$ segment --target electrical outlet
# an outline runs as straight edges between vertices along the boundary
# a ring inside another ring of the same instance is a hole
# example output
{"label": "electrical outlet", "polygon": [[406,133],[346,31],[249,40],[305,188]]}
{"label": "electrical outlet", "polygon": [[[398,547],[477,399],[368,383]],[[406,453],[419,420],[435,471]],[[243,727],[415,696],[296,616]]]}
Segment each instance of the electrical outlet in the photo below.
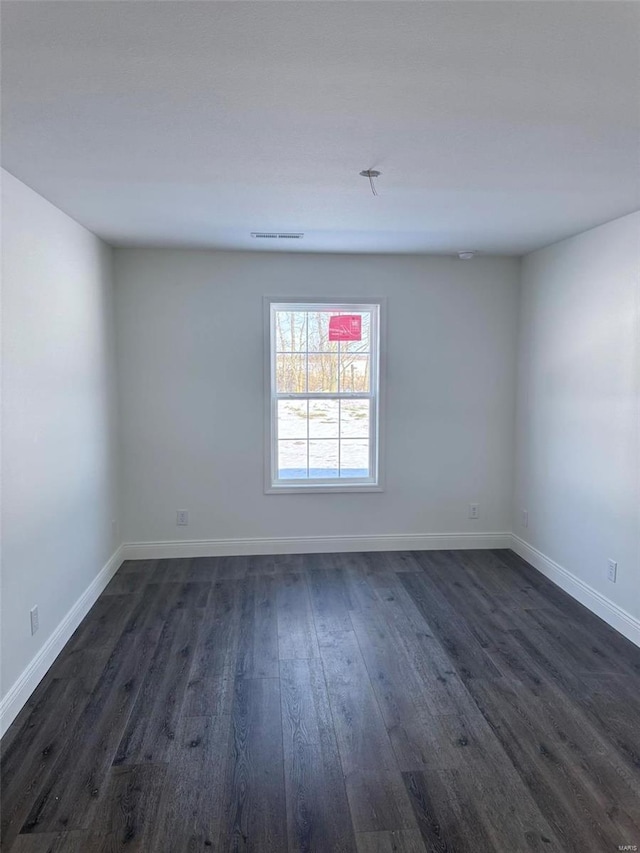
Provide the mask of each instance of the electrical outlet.
{"label": "electrical outlet", "polygon": [[528,514],[528,510],[524,509],[522,509],[521,514],[522,521],[522,525],[524,528],[528,528],[528,520],[529,522]]}
{"label": "electrical outlet", "polygon": [[468,519],[479,519],[479,503],[470,503],[468,509]]}
{"label": "electrical outlet", "polygon": [[38,631],[39,627],[39,616],[38,607],[36,604],[30,611],[31,634],[34,635]]}
{"label": "electrical outlet", "polygon": [[177,510],[177,518],[176,522],[177,526],[188,526],[188,510]]}
{"label": "electrical outlet", "polygon": [[617,577],[617,561],[610,559],[608,561],[608,570],[607,572],[608,580],[613,583],[616,583]]}

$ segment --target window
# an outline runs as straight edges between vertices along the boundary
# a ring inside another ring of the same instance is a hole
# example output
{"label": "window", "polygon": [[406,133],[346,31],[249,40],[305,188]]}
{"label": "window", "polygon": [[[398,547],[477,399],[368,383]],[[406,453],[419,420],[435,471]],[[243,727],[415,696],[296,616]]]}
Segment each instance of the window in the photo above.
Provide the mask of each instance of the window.
{"label": "window", "polygon": [[380,339],[382,301],[274,299],[266,298],[265,303],[267,354],[266,365],[267,407],[266,492],[369,491],[381,489],[380,466]]}

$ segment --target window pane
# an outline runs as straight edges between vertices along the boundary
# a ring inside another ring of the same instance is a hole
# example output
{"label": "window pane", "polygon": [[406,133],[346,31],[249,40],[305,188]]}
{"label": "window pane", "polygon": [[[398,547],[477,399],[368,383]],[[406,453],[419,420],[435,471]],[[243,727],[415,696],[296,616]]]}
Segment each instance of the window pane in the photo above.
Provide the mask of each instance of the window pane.
{"label": "window pane", "polygon": [[343,400],[341,403],[341,438],[369,438],[370,416],[370,400]]}
{"label": "window pane", "polygon": [[302,441],[280,440],[278,443],[278,475],[280,479],[307,479],[307,441]]}
{"label": "window pane", "polygon": [[369,354],[363,355],[351,353],[340,355],[340,391],[345,392],[368,393],[370,385],[370,363]]}
{"label": "window pane", "polygon": [[314,311],[308,312],[309,352],[333,352],[337,353],[339,344],[335,341],[329,342],[329,318],[337,311]]}
{"label": "window pane", "polygon": [[302,393],[306,391],[306,355],[293,354],[291,355],[276,355],[276,388],[279,393]]}
{"label": "window pane", "polygon": [[309,403],[309,438],[339,438],[339,433],[338,421],[339,415],[339,404],[337,400],[311,400]]}
{"label": "window pane", "polygon": [[[314,303],[301,300],[272,307],[271,344],[272,380],[267,390],[271,395],[273,421],[271,425],[272,435],[273,480],[293,487],[297,481],[302,488],[324,481],[337,486],[342,482],[348,488],[360,480],[369,480],[377,469],[377,461],[370,458],[377,419],[377,396],[369,399],[378,375],[378,352],[377,325],[378,307],[371,305],[358,309],[347,304]],[[340,337],[339,341],[329,341],[330,336]],[[356,335],[360,340],[347,340]]]}
{"label": "window pane", "polygon": [[341,343],[341,352],[370,352],[370,312],[365,312],[354,311],[347,313],[360,314],[361,318],[361,341],[345,341]]}
{"label": "window pane", "polygon": [[309,474],[310,478],[326,478],[339,476],[338,463],[338,440],[310,440],[309,445]]}
{"label": "window pane", "polygon": [[326,353],[324,354],[310,354],[308,357],[308,391],[311,393],[336,393],[338,390],[338,368],[339,362],[337,354]]}
{"label": "window pane", "polygon": [[306,352],[307,344],[307,312],[299,311],[276,311],[275,318],[275,350],[279,352]]}
{"label": "window pane", "polygon": [[348,439],[340,441],[340,475],[343,478],[354,477],[365,477],[369,476],[369,440]]}
{"label": "window pane", "polygon": [[277,404],[278,408],[278,437],[281,439],[307,439],[307,408],[308,404],[306,400],[279,400]]}

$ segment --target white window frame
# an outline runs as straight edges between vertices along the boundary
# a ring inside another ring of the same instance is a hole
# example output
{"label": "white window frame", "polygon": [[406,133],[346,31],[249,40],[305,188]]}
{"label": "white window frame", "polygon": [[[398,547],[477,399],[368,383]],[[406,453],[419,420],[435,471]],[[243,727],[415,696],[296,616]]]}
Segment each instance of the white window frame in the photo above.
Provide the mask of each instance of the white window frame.
{"label": "white window frame", "polygon": [[[266,494],[372,492],[379,492],[384,490],[383,469],[383,423],[385,380],[385,347],[386,299],[382,297],[276,297],[264,296],[264,365],[265,429],[264,473]],[[284,309],[307,311],[326,309],[328,305],[338,311],[372,310],[370,334],[370,393],[324,393],[277,394],[275,384],[275,346],[274,323],[275,311]],[[369,469],[372,475],[367,478],[333,478],[305,480],[278,480],[277,453],[278,432],[277,403],[279,399],[337,399],[371,399],[371,408],[369,442]]]}

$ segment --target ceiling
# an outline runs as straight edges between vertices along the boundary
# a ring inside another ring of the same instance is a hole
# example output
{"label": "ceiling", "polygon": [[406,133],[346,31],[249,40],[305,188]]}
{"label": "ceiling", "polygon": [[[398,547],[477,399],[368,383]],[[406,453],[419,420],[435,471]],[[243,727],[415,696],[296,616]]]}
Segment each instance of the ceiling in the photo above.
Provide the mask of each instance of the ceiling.
{"label": "ceiling", "polygon": [[[2,2],[3,167],[111,244],[318,251],[454,253],[462,250],[519,255],[640,208],[640,4],[633,2],[475,2],[367,2],[202,2],[161,0]],[[304,231],[302,241],[254,240],[250,231]],[[377,198],[359,171],[380,169]]]}

